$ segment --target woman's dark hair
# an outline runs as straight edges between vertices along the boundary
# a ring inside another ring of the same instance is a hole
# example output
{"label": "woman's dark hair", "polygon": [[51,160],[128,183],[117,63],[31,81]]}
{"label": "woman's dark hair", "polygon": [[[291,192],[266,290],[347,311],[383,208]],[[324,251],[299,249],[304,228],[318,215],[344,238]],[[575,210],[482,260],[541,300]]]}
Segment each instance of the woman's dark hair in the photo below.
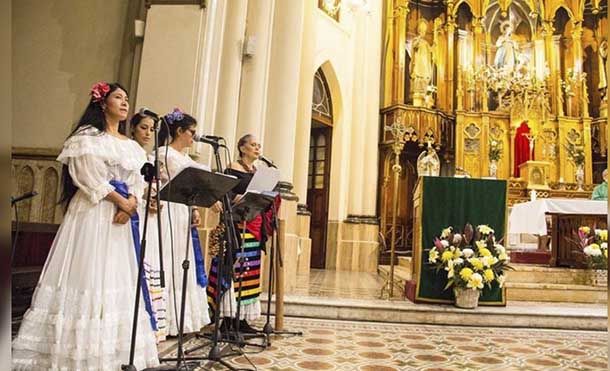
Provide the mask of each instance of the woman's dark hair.
{"label": "woman's dark hair", "polygon": [[244,145],[248,143],[248,141],[254,136],[251,134],[246,134],[240,138],[237,144],[238,153],[240,158],[243,157],[243,153],[240,148]]}
{"label": "woman's dark hair", "polygon": [[133,136],[135,129],[144,118],[148,117],[148,116],[137,113],[131,118],[130,123],[130,133]]}
{"label": "woman's dark hair", "polygon": [[[182,113],[182,118],[172,120],[167,118],[170,115],[166,115],[166,119],[163,121],[167,122],[167,126],[163,123],[160,125],[158,137],[159,146],[169,144],[176,136],[178,128],[185,130],[194,125],[197,125],[197,121],[191,116],[185,113]],[[171,140],[167,140],[171,138]]]}
{"label": "woman's dark hair", "polygon": [[[105,131],[107,124],[104,112],[103,113],[102,104],[110,95],[112,93],[118,89],[125,91],[128,94],[127,90],[117,82],[109,84],[110,89],[102,101],[96,101],[92,96],[84,112],[74,128],[68,137],[69,138],[74,135],[80,130],[86,127],[93,127],[103,132]],[[62,166],[62,194],[59,203],[64,203],[66,211],[71,200],[78,189],[75,185],[69,173],[67,164]],[[124,135],[126,134],[126,122],[122,120],[119,124],[119,132]]]}

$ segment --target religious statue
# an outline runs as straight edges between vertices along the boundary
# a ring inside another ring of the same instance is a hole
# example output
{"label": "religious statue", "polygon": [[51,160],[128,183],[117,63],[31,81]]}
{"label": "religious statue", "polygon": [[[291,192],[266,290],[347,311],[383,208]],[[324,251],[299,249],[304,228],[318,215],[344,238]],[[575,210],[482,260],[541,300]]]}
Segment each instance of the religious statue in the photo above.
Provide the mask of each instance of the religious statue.
{"label": "religious statue", "polygon": [[430,84],[432,80],[433,73],[432,52],[432,47],[425,38],[427,30],[427,24],[425,20],[420,20],[417,29],[418,34],[411,42],[410,54],[411,56],[411,61],[409,66],[414,96],[414,105],[418,106],[422,106]]}
{"label": "religious statue", "polygon": [[516,41],[512,40],[512,26],[509,21],[505,21],[500,26],[501,35],[497,38],[496,45],[497,48],[494,63],[495,68],[502,68],[508,71],[512,71],[517,63],[518,59],[517,57],[518,49],[518,45]]}
{"label": "religious statue", "polygon": [[417,168],[418,176],[440,176],[440,161],[438,156],[436,152],[429,141],[427,151],[423,151],[418,157],[417,162]]}
{"label": "religious statue", "polygon": [[607,94],[607,79],[606,64],[607,60],[608,52],[607,40],[604,39],[598,46],[598,57],[599,79],[598,90],[600,91],[602,98],[605,98]]}

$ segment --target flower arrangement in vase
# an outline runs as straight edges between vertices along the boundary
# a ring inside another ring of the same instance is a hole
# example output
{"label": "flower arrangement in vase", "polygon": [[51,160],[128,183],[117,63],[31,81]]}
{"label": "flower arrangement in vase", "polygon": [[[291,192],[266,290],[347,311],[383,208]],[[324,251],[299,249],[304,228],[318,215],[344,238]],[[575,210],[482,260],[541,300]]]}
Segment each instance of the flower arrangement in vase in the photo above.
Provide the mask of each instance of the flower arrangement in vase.
{"label": "flower arrangement in vase", "polygon": [[499,287],[503,287],[506,278],[505,270],[512,269],[509,265],[509,258],[504,247],[495,240],[494,230],[487,225],[478,225],[475,231],[470,223],[465,225],[463,233],[457,233],[451,226],[442,230],[440,237],[435,238],[434,245],[430,250],[428,256],[428,262],[436,267],[437,274],[440,270],[447,272],[447,282],[445,289],[453,288],[456,299],[456,306],[466,308],[475,308],[478,304],[478,299],[485,285],[491,288],[492,282],[497,282]]}
{"label": "flower arrangement in vase", "polygon": [[502,142],[500,141],[492,140],[490,141],[488,157],[490,163],[489,166],[489,176],[493,178],[497,178],[498,161],[500,160],[502,153]]}
{"label": "flower arrangement in vase", "polygon": [[592,285],[607,286],[608,254],[608,233],[607,229],[596,229],[585,226],[581,226],[576,233],[577,239],[576,243],[579,246],[583,253],[588,267],[590,271],[590,280]]}

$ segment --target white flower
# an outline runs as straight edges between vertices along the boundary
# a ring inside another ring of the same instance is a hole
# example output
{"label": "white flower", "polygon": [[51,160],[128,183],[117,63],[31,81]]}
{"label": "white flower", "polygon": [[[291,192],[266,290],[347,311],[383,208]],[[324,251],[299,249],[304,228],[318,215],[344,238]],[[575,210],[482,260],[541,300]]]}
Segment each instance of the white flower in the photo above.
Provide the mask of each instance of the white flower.
{"label": "white flower", "polygon": [[464,260],[461,258],[456,258],[453,260],[453,264],[456,265],[460,265],[464,263]]}
{"label": "white flower", "polygon": [[459,245],[462,240],[463,239],[461,234],[454,234],[453,243],[453,244],[458,245]]}
{"label": "white flower", "polygon": [[492,259],[488,256],[485,256],[480,258],[481,261],[485,267],[489,267],[492,263]]}
{"label": "white flower", "polygon": [[468,281],[467,286],[468,288],[472,288],[474,290],[483,288],[483,277],[478,273],[474,273],[470,278]]}
{"label": "white flower", "polygon": [[444,248],[445,246],[445,248],[449,247],[449,242],[445,240],[442,240],[440,241]]}
{"label": "white flower", "polygon": [[595,229],[595,234],[596,236],[600,236],[602,232],[602,230],[600,229]]}
{"label": "white flower", "polygon": [[473,250],[469,248],[466,248],[462,250],[462,253],[465,258],[469,258],[473,256],[474,252]]}
{"label": "white flower", "polygon": [[584,254],[588,256],[591,256],[592,254],[592,250],[590,246],[586,246],[583,250]]}
{"label": "white flower", "polygon": [[443,239],[447,237],[448,237],[448,236],[452,231],[452,227],[448,227],[448,228],[443,229],[441,234],[441,238]]}
{"label": "white flower", "polygon": [[501,254],[506,252],[505,247],[500,244],[495,244],[494,246],[497,254]]}
{"label": "white flower", "polygon": [[429,253],[429,256],[428,261],[431,263],[436,263],[437,260],[439,256],[438,250],[437,252],[435,248],[432,248]]}
{"label": "white flower", "polygon": [[600,249],[591,249],[591,253],[590,255],[595,257],[603,255],[602,254],[602,250]]}
{"label": "white flower", "polygon": [[499,275],[496,277],[498,284],[499,282],[499,287],[502,288],[505,282],[506,277],[504,276],[506,275]]}
{"label": "white flower", "polygon": [[601,249],[607,249],[608,247],[608,246],[607,242],[602,242],[601,245]]}

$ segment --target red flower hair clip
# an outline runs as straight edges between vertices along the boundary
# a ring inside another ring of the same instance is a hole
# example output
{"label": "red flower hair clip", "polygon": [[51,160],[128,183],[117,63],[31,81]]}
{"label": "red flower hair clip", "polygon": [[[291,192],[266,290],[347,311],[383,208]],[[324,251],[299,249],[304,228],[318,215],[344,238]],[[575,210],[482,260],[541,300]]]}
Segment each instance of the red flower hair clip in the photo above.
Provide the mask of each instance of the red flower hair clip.
{"label": "red flower hair clip", "polygon": [[104,82],[99,82],[95,84],[94,84],[91,90],[90,94],[93,102],[100,102],[104,99],[111,89],[108,83]]}

